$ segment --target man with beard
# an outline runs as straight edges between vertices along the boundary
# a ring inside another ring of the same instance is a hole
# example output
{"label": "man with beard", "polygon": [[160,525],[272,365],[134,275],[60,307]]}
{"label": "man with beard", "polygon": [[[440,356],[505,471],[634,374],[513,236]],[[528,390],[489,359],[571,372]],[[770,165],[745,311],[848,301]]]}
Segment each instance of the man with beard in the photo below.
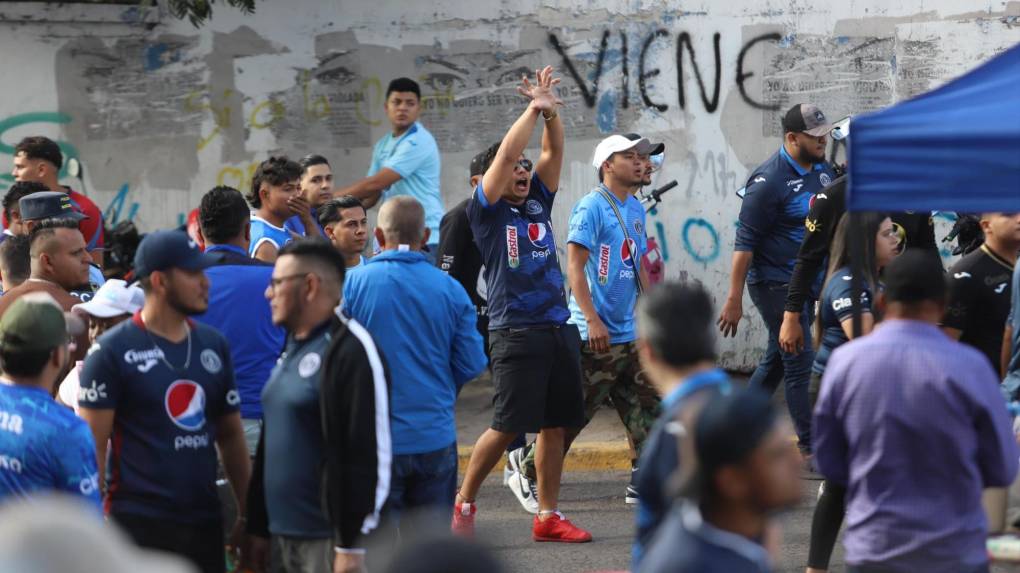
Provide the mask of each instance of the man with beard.
{"label": "man with beard", "polygon": [[[216,330],[188,318],[207,310],[209,283],[203,270],[216,262],[219,257],[205,253],[181,230],[150,233],[140,244],[135,257],[135,271],[146,297],[143,309],[99,338],[80,373],[79,411],[94,433],[99,464],[107,468],[99,483],[108,481],[104,501],[106,514],[129,534],[139,546],[173,552],[191,561],[202,573],[223,573],[225,569],[222,514],[217,489],[217,456],[221,459],[236,500],[238,516],[228,543],[238,548],[244,531],[250,464],[239,409],[240,399],[234,384],[233,366],[226,339]],[[114,444],[107,464],[107,443]]]}
{"label": "man with beard", "polygon": [[[784,140],[779,150],[751,173],[744,187],[737,193],[742,199],[731,271],[729,293],[717,322],[724,336],[735,336],[743,313],[743,295],[745,280],[752,301],[757,308],[768,330],[767,348],[749,382],[751,387],[761,387],[771,394],[785,378],[786,399],[798,436],[800,449],[806,456],[810,455],[811,412],[808,395],[810,370],[814,357],[813,352],[789,353],[780,348],[778,341],[788,287],[798,251],[805,233],[804,221],[808,213],[810,202],[816,193],[831,182],[834,176],[824,157],[828,134],[832,128],[821,111],[812,104],[796,104],[786,113],[782,121]],[[802,330],[808,331],[814,319],[813,300],[806,300],[801,314]],[[817,279],[812,298],[816,298],[820,285]]]}

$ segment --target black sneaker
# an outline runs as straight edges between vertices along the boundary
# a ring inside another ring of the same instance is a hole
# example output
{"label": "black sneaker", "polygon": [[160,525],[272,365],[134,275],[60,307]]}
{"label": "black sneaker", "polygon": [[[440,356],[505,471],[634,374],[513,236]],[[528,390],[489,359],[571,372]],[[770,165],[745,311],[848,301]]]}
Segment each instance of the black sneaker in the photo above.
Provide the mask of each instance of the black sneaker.
{"label": "black sneaker", "polygon": [[630,482],[626,488],[625,501],[626,504],[635,504],[639,503],[639,494],[635,482],[637,469],[636,467],[632,467]]}

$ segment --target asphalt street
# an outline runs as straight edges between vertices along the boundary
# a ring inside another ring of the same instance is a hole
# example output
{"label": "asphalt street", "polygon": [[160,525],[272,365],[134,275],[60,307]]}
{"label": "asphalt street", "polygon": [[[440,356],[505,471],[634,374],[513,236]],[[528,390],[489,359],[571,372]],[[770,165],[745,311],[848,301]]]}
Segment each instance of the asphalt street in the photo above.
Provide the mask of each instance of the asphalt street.
{"label": "asphalt street", "polygon": [[[504,573],[579,573],[628,570],[633,529],[634,507],[625,504],[623,498],[628,472],[574,472],[565,476],[561,494],[561,509],[575,523],[588,529],[593,535],[593,542],[586,544],[554,544],[533,542],[530,537],[531,516],[524,512],[511,492],[503,486],[499,475],[492,475],[485,483],[478,497],[479,511],[476,522],[476,537],[496,554],[505,567]],[[783,532],[781,552],[775,568],[776,573],[804,573],[807,555],[810,527],[819,482],[803,480],[804,496],[799,506],[778,516]],[[844,571],[842,535],[833,554],[829,571],[836,573]],[[1020,573],[1020,566],[997,566],[992,567],[992,573]]]}

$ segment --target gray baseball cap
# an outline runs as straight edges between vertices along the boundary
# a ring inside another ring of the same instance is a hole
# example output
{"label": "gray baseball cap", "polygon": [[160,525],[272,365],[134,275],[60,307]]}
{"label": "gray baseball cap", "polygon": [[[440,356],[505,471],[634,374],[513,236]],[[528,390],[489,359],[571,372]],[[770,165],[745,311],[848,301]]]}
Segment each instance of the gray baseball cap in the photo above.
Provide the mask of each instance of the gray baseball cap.
{"label": "gray baseball cap", "polygon": [[796,104],[785,115],[782,121],[784,132],[801,132],[814,137],[820,137],[828,134],[833,128],[833,124],[829,123],[822,111],[816,106],[812,104]]}

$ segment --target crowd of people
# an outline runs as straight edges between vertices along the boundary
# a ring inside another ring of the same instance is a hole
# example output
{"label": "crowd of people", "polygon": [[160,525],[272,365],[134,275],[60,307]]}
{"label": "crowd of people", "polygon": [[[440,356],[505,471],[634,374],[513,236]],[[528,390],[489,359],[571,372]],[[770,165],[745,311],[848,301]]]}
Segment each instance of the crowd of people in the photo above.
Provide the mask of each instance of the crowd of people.
{"label": "crowd of people", "polygon": [[[633,468],[622,499],[636,506],[632,569],[643,572],[770,572],[778,550],[776,512],[799,504],[805,479],[822,479],[812,525],[808,572],[825,571],[843,522],[850,571],[988,571],[982,490],[1012,484],[1020,457],[1006,405],[1020,389],[1020,213],[984,213],[976,219],[985,239],[945,273],[929,215],[917,213],[846,214],[846,182],[824,158],[831,125],[816,105],[796,104],[784,115],[780,149],[750,174],[743,188],[728,293],[717,315],[711,293],[698,282],[658,282],[640,194],[662,162],[665,146],[635,134],[611,134],[592,150],[598,185],[570,208],[564,277],[551,223],[566,142],[551,66],[523,79],[518,91],[529,102],[503,138],[475,155],[468,169],[467,197],[445,213],[439,187],[440,155],[433,137],[419,121],[421,89],[407,77],[391,81],[384,100],[392,130],[375,145],[368,176],[340,189],[325,156],[270,157],[259,165],[247,190],[218,186],[203,195],[192,227],[145,234],[126,274],[103,276],[104,224],[89,198],[59,184],[62,152],[46,137],[27,137],[15,147],[14,183],[3,199],[4,234],[0,240],[0,500],[30,498],[52,490],[80,497],[142,547],[178,554],[203,573],[224,573],[228,558],[251,570],[315,573],[453,566],[446,559],[391,558],[414,532],[448,529],[460,539],[473,539],[482,481],[501,463],[504,483],[531,517],[531,538],[537,542],[590,543],[592,534],[566,517],[559,504],[564,458],[601,405],[611,403],[626,429]],[[767,347],[746,388],[718,367],[718,336],[735,336],[742,321],[745,284],[768,332]],[[461,388],[487,371],[494,389],[492,425],[475,441],[464,475],[458,476],[455,406]],[[224,524],[218,480],[230,487],[235,520]],[[792,425],[770,402],[782,383]],[[533,161],[524,152],[539,127],[542,149]],[[494,571],[489,559],[477,555],[460,561]],[[366,212],[380,204],[374,230]]]}

